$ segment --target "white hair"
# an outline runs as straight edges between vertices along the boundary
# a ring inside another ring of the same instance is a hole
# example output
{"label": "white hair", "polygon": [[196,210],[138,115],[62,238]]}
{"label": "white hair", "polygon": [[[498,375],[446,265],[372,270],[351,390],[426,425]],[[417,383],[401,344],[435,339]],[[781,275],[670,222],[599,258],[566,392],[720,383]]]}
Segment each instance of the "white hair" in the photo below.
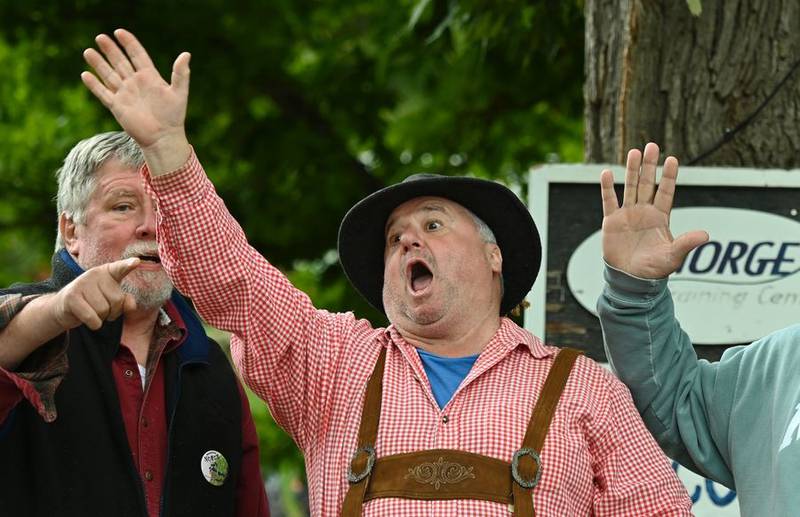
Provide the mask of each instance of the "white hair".
{"label": "white hair", "polygon": [[[466,209],[472,218],[477,228],[479,235],[483,242],[497,245],[497,240],[491,228],[480,218],[470,210]],[[500,281],[500,293],[501,299],[504,294],[505,290],[503,274],[501,274],[499,279]]]}
{"label": "white hair", "polygon": [[[62,167],[56,171],[58,190],[56,198],[58,216],[64,214],[78,225],[84,223],[85,210],[96,187],[96,171],[109,159],[116,158],[126,167],[138,168],[145,162],[142,151],[132,138],[123,131],[101,133],[81,141],[73,147],[65,159]],[[58,251],[64,247],[64,241],[59,228],[54,249]]]}
{"label": "white hair", "polygon": [[467,209],[475,224],[478,230],[479,234],[484,243],[488,243],[497,244],[496,238],[493,232],[489,226],[481,219],[471,211]]}

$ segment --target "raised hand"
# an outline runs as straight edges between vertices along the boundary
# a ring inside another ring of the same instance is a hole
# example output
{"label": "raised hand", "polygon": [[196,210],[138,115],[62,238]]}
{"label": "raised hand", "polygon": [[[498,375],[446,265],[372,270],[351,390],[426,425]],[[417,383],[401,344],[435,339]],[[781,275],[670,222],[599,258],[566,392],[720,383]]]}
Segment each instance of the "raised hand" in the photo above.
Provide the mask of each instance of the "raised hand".
{"label": "raised hand", "polygon": [[114,32],[116,41],[104,33],[95,38],[100,51],[90,49],[84,50],[84,58],[97,74],[82,72],[81,78],[86,87],[109,109],[121,126],[142,148],[152,174],[157,175],[169,172],[181,166],[191,152],[185,133],[184,125],[188,99],[190,73],[189,68],[190,55],[185,52],[179,55],[173,65],[171,83],[166,82],[155,67],[146,51],[132,33],[120,28]]}
{"label": "raised hand", "polygon": [[659,150],[655,143],[647,143],[643,153],[634,149],[628,152],[623,202],[620,208],[613,186],[613,172],[604,169],[601,174],[601,190],[604,214],[602,244],[604,258],[608,264],[633,276],[651,279],[664,278],[676,270],[690,251],[708,240],[708,234],[703,231],[692,231],[673,238],[669,226],[669,218],[672,207],[678,170],[678,160],[670,156],[664,162],[661,179],[656,191],[655,181]]}
{"label": "raised hand", "polygon": [[132,295],[123,291],[120,282],[141,263],[139,258],[130,258],[97,266],[86,271],[54,295],[52,303],[53,317],[65,331],[83,324],[94,330],[100,329],[104,320],[112,321],[125,313],[136,309],[136,303]]}

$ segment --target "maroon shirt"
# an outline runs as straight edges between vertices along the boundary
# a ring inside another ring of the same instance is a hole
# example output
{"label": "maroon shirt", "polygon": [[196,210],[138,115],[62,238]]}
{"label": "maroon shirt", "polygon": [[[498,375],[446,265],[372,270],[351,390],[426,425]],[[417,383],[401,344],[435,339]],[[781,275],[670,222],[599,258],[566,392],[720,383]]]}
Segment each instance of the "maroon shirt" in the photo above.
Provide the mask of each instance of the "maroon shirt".
{"label": "maroon shirt", "polygon": [[[185,338],[186,328],[178,312],[171,303],[167,303],[155,329],[148,356],[146,385],[144,389],[136,360],[131,350],[123,343],[111,364],[127,436],[134,463],[142,480],[149,516],[155,517],[159,515],[166,464],[168,430],[166,422],[163,355],[182,345]],[[8,372],[0,367],[0,423],[4,421],[15,405],[25,398],[33,405],[46,421],[51,422],[58,416],[52,398],[66,370],[66,347],[54,353],[34,372]],[[236,517],[268,517],[269,511],[259,464],[258,439],[246,396],[239,384],[242,420],[242,461],[237,488]],[[4,326],[32,297],[0,296],[0,329]]]}

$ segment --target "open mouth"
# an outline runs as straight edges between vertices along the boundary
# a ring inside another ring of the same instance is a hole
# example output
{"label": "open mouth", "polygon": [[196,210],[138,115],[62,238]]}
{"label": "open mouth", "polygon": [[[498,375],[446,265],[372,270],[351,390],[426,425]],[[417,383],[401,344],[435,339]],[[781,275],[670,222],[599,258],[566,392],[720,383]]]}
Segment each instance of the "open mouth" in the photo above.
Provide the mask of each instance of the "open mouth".
{"label": "open mouth", "polygon": [[143,255],[138,255],[138,258],[144,262],[149,262],[159,264],[161,263],[160,258],[156,255],[149,255],[141,254]]}
{"label": "open mouth", "polygon": [[408,265],[407,277],[409,278],[410,284],[410,288],[413,293],[418,293],[425,290],[432,282],[433,278],[433,274],[424,262],[420,261],[414,261]]}

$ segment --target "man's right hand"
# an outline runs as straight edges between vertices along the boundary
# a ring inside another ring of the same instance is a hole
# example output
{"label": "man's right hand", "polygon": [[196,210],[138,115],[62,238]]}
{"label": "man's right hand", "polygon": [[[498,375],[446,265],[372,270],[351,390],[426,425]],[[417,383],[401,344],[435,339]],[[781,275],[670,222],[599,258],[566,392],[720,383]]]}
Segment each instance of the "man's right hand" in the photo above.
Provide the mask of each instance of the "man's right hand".
{"label": "man's right hand", "polygon": [[670,156],[665,161],[657,192],[655,183],[659,149],[655,143],[648,143],[643,154],[635,149],[628,152],[623,204],[619,206],[613,183],[613,173],[609,170],[604,170],[601,175],[601,190],[604,212],[602,243],[604,258],[609,265],[639,278],[655,279],[664,278],[676,270],[690,251],[708,240],[708,234],[704,231],[692,231],[673,238],[669,226],[669,218],[672,207],[678,170],[678,160]]}
{"label": "man's right hand", "polygon": [[129,258],[94,267],[86,271],[55,294],[51,300],[51,308],[54,318],[64,331],[71,329],[83,324],[93,330],[99,329],[105,321],[113,321],[123,314],[136,309],[136,303],[132,295],[123,291],[120,284],[125,277],[140,264],[139,258]]}
{"label": "man's right hand", "polygon": [[120,125],[141,147],[152,175],[157,176],[171,172],[184,164],[191,154],[191,149],[186,138],[184,125],[188,99],[190,70],[189,65],[190,55],[185,52],[178,56],[173,65],[171,82],[167,83],[161,76],[146,51],[133,34],[123,29],[117,29],[114,33],[116,40],[103,33],[95,38],[100,52],[88,48],[84,53],[85,60],[94,70],[96,75],[85,71],[80,76],[86,86],[112,113]]}
{"label": "man's right hand", "polygon": [[68,330],[84,324],[92,330],[100,329],[104,321],[116,319],[122,314],[136,309],[136,303],[133,297],[121,289],[120,282],[141,263],[139,258],[130,258],[95,267],[88,270],[58,292],[35,298],[22,308],[0,332],[0,367],[9,370],[13,370],[34,351],[52,339]]}

